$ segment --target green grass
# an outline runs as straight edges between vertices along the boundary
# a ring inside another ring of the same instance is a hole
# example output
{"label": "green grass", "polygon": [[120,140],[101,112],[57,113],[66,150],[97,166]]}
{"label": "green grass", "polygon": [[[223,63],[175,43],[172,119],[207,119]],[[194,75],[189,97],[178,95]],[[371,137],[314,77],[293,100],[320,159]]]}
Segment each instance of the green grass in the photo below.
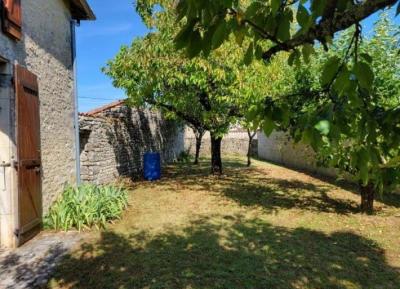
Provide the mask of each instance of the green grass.
{"label": "green grass", "polygon": [[152,289],[165,288],[178,289],[235,288],[319,289],[400,289],[400,206],[399,196],[389,196],[377,204],[377,214],[373,216],[358,215],[359,196],[352,191],[304,174],[273,165],[257,161],[252,168],[246,168],[244,159],[230,158],[225,163],[225,175],[221,177],[208,176],[208,164],[203,162],[198,168],[187,164],[178,164],[167,169],[167,174],[162,181],[154,183],[139,183],[130,194],[130,205],[122,220],[101,232],[94,232],[72,253],[62,260],[48,288],[129,288]]}

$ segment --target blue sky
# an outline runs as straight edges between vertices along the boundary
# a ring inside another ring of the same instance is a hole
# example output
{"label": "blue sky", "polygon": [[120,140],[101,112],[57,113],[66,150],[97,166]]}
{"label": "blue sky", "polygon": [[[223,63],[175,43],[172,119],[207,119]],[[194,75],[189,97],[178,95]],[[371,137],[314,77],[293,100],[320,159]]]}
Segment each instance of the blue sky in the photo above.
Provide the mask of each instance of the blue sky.
{"label": "blue sky", "polygon": [[[125,98],[125,94],[122,90],[114,88],[110,79],[101,72],[101,68],[105,66],[106,62],[114,57],[122,45],[129,45],[135,37],[139,37],[145,35],[148,31],[135,11],[133,3],[133,0],[117,0],[111,5],[107,5],[106,1],[92,0],[88,0],[97,17],[97,21],[91,22],[83,21],[77,29],[78,86],[79,104],[79,111],[84,112],[119,99]],[[377,14],[363,22],[365,32],[371,31],[373,24],[377,19]],[[399,16],[395,21],[399,24]],[[391,12],[394,14],[394,8]]]}
{"label": "blue sky", "polygon": [[146,27],[141,23],[141,19],[136,13],[133,4],[133,0],[118,0],[109,5],[105,1],[93,0],[88,0],[98,19],[93,22],[82,21],[81,26],[76,28],[77,41],[78,81],[79,111],[84,112],[94,108],[125,97],[123,91],[113,87],[110,79],[101,72],[101,68],[105,65],[107,61],[115,56],[121,45],[129,45],[135,37],[142,36],[147,33]]}

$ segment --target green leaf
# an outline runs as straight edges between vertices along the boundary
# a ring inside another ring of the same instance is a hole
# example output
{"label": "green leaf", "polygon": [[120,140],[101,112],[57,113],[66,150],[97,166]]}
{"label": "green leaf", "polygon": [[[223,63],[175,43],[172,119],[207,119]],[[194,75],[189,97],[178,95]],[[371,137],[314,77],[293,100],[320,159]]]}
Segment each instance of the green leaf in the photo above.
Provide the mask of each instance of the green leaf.
{"label": "green leaf", "polygon": [[374,74],[369,64],[368,64],[364,62],[357,62],[354,67],[353,71],[357,78],[360,86],[365,89],[370,90],[372,86],[374,79]]}
{"label": "green leaf", "polygon": [[202,40],[199,31],[194,31],[191,36],[189,42],[187,49],[187,53],[189,58],[192,58],[198,55],[200,52],[202,48]]}
{"label": "green leaf", "polygon": [[298,50],[294,50],[290,55],[288,59],[288,63],[290,66],[294,66],[293,65],[296,60],[298,60],[298,59],[300,55]]}
{"label": "green leaf", "polygon": [[351,83],[350,78],[350,73],[347,68],[348,67],[344,67],[339,73],[333,85],[334,90],[340,95],[347,91]]}
{"label": "green leaf", "polygon": [[217,27],[217,28],[214,33],[212,39],[212,45],[213,49],[216,49],[220,47],[224,41],[227,35],[227,25],[225,20],[222,20]]}
{"label": "green leaf", "polygon": [[243,28],[241,28],[234,31],[234,32],[236,43],[240,46],[242,46],[245,36],[245,34],[246,30]]}
{"label": "green leaf", "polygon": [[252,105],[249,109],[246,114],[246,119],[249,121],[254,121],[258,114],[258,106],[254,105]]}
{"label": "green leaf", "polygon": [[323,15],[324,9],[325,11],[326,2],[330,0],[312,0],[311,6],[311,10],[314,17],[315,18],[316,18]]}
{"label": "green leaf", "polygon": [[339,68],[339,58],[336,56],[332,56],[325,64],[321,77],[321,84],[322,86],[326,86],[330,84],[333,80],[337,73]]}
{"label": "green leaf", "polygon": [[313,46],[310,44],[305,44],[302,49],[303,57],[306,63],[309,63],[310,59],[310,55],[315,52]]}
{"label": "green leaf", "polygon": [[328,135],[330,131],[330,122],[327,120],[320,120],[314,127],[323,135]]}
{"label": "green leaf", "polygon": [[185,47],[186,47],[187,43],[188,43],[194,28],[195,22],[193,21],[185,25],[176,36],[174,41],[175,41],[177,49],[181,49]]}
{"label": "green leaf", "polygon": [[277,12],[281,4],[281,0],[271,0],[271,11],[274,16]]}
{"label": "green leaf", "polygon": [[277,38],[282,41],[288,41],[286,40],[290,39],[290,16],[289,14],[285,14],[285,15],[281,20],[279,23],[278,29],[277,32]]}
{"label": "green leaf", "polygon": [[263,130],[265,134],[267,137],[271,135],[271,134],[274,130],[275,128],[275,124],[271,119],[267,118],[264,121],[263,126]]}
{"label": "green leaf", "polygon": [[302,5],[300,4],[298,8],[296,17],[297,21],[302,28],[307,28],[309,25],[311,17],[310,16],[307,9]]}
{"label": "green leaf", "polygon": [[368,54],[366,53],[361,53],[360,56],[361,57],[366,61],[369,63],[372,63],[373,61],[372,57]]}
{"label": "green leaf", "polygon": [[244,59],[244,63],[246,66],[250,65],[253,59],[254,55],[254,44],[252,43],[251,42],[245,54]]}

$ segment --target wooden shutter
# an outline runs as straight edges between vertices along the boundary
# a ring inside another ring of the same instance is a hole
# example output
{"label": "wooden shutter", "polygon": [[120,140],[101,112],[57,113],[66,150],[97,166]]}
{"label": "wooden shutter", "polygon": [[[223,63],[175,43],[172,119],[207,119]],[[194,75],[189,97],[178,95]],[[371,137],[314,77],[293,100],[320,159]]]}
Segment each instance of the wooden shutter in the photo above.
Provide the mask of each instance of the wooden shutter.
{"label": "wooden shutter", "polygon": [[17,40],[20,40],[22,36],[22,21],[21,4],[21,0],[3,0],[4,1],[3,18],[3,29],[5,33],[14,38]]}
{"label": "wooden shutter", "polygon": [[41,163],[40,140],[39,96],[37,77],[26,69],[16,64],[15,69],[16,108],[17,140],[17,151],[18,159],[17,163],[18,177],[18,226],[16,233],[19,245],[20,245],[32,238],[40,231],[42,222],[42,205],[41,182]]}

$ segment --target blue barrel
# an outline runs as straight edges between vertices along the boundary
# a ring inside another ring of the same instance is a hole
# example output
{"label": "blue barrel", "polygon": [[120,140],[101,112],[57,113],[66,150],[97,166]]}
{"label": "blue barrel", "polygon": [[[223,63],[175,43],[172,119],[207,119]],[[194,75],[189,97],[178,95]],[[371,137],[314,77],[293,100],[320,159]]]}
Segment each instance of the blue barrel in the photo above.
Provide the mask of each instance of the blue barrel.
{"label": "blue barrel", "polygon": [[144,178],[149,181],[153,181],[158,180],[161,178],[161,161],[160,154],[158,153],[145,153],[144,156]]}

